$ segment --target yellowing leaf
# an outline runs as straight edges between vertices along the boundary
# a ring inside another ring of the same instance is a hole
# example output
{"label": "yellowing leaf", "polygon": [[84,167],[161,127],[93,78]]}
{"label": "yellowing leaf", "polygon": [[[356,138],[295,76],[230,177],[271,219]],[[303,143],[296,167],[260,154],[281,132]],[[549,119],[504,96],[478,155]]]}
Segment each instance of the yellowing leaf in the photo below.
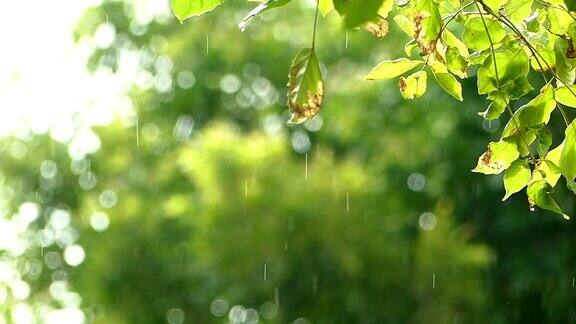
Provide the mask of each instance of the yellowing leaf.
{"label": "yellowing leaf", "polygon": [[318,0],[319,2],[319,9],[322,15],[325,17],[334,9],[334,5],[332,0]]}
{"label": "yellowing leaf", "polygon": [[324,96],[324,85],[319,64],[314,49],[309,48],[301,51],[297,54],[293,62],[289,73],[288,90],[288,106],[292,114],[289,124],[299,124],[315,116],[321,108]]}
{"label": "yellowing leaf", "polygon": [[425,62],[418,60],[412,60],[404,58],[401,58],[393,61],[387,60],[380,63],[373,69],[368,74],[365,78],[367,80],[372,80],[389,79],[397,77],[411,70],[417,66]]}
{"label": "yellowing leaf", "polygon": [[480,156],[476,168],[471,171],[486,174],[498,174],[507,169],[513,161],[517,160],[520,155],[517,146],[514,142],[506,140],[501,140],[498,142],[491,142],[488,146],[488,150]]}
{"label": "yellowing leaf", "polygon": [[425,93],[427,85],[427,75],[425,71],[419,71],[412,74],[406,78],[400,78],[399,83],[399,89],[402,95],[406,99],[412,99],[417,98],[421,96]]}

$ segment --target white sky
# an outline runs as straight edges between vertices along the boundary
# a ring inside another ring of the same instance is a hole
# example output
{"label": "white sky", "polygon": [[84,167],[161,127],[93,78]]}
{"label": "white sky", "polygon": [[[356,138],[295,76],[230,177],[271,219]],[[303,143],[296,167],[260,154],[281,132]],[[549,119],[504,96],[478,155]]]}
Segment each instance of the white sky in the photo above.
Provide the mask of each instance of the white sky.
{"label": "white sky", "polygon": [[[37,133],[49,132],[53,138],[62,142],[68,142],[75,137],[90,137],[89,126],[96,124],[107,124],[120,113],[124,115],[131,110],[129,103],[122,95],[127,89],[134,72],[114,74],[102,72],[91,75],[85,70],[85,64],[92,45],[87,43],[78,45],[74,44],[72,32],[75,24],[87,7],[97,5],[99,0],[59,0],[53,1],[34,0],[30,1],[0,1],[0,138],[15,134],[20,137],[26,137],[27,130]],[[131,66],[132,71],[138,66]]]}

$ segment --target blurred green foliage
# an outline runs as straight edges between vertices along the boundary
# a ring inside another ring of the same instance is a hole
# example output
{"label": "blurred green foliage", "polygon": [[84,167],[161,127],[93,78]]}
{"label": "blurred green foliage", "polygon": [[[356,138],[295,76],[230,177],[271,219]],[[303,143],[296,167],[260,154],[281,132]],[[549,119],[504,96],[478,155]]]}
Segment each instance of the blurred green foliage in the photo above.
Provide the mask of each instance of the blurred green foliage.
{"label": "blurred green foliage", "polygon": [[[403,52],[402,46],[391,48],[361,31],[343,32],[334,16],[319,27],[320,39],[342,40],[316,44],[328,77],[325,108],[320,116],[302,126],[287,128],[284,103],[286,75],[290,59],[307,40],[313,9],[295,1],[288,6],[289,14],[266,13],[241,34],[236,25],[249,8],[240,2],[228,2],[215,14],[181,26],[168,12],[148,21],[139,21],[130,2],[107,1],[88,11],[78,25],[77,41],[87,43],[103,24],[113,25],[116,35],[110,46],[96,47],[90,61],[91,70],[121,68],[124,53],[136,53],[140,65],[139,75],[130,94],[137,117],[95,129],[102,143],[99,151],[80,160],[70,159],[66,146],[41,135],[4,139],[0,144],[1,181],[3,210],[9,220],[24,202],[35,202],[41,212],[22,235],[31,242],[23,254],[11,254],[0,249],[0,261],[12,262],[32,289],[28,302],[42,319],[42,307],[66,305],[52,287],[59,281],[80,295],[86,320],[98,323],[212,323],[260,321],[274,323],[442,323],[575,322],[575,225],[543,211],[529,212],[525,196],[518,195],[501,205],[502,181],[469,173],[488,138],[495,138],[501,126],[497,121],[482,123],[473,112],[484,111],[483,102],[472,99],[462,104],[430,88],[435,94],[406,103],[391,83],[363,83],[358,81],[376,61]],[[39,244],[42,230],[53,228],[52,215],[56,207],[73,215],[68,228],[74,239]],[[80,244],[87,254],[84,262],[74,268],[65,262],[47,265],[49,251],[61,256],[69,244]],[[0,284],[8,295],[0,310],[9,320],[18,301]],[[40,171],[47,160],[55,163],[58,171],[50,177]],[[568,193],[560,200],[565,210],[574,211],[574,200]],[[393,30],[385,44],[404,42],[398,30]],[[43,271],[38,275],[27,270],[40,260]],[[474,84],[463,83],[469,98],[474,98]]]}

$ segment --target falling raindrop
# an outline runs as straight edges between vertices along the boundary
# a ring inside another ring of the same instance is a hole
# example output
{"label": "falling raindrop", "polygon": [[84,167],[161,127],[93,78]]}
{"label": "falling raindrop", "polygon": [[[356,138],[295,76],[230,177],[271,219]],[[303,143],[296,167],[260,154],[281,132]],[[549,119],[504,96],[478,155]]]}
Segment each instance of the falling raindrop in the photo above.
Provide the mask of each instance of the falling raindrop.
{"label": "falling raindrop", "polygon": [[432,287],[434,290],[436,283],[436,275],[437,274],[433,273],[432,282]]}
{"label": "falling raindrop", "polygon": [[267,265],[268,264],[264,263],[264,270],[263,274],[264,280],[267,280]]}
{"label": "falling raindrop", "polygon": [[347,31],[346,29],[345,38],[345,49],[348,49],[349,35],[348,29]]}
{"label": "falling raindrop", "polygon": [[315,296],[317,292],[318,286],[318,277],[317,275],[313,275],[312,278],[312,292],[313,296]]}
{"label": "falling raindrop", "polygon": [[305,157],[305,179],[307,182],[308,178],[308,155],[306,152]]}
{"label": "falling raindrop", "polygon": [[349,198],[350,196],[348,192],[346,195],[346,212],[349,212],[350,209],[349,206],[350,199]]}
{"label": "falling raindrop", "polygon": [[277,307],[279,306],[279,289],[280,288],[276,287],[274,293],[274,302]]}
{"label": "falling raindrop", "polygon": [[136,120],[136,142],[138,148],[139,146],[139,122],[140,121]]}
{"label": "falling raindrop", "polygon": [[208,57],[209,53],[209,36],[207,33],[206,38],[206,54]]}
{"label": "falling raindrop", "polygon": [[248,182],[246,179],[245,184],[245,189],[244,187],[245,191],[244,189],[245,193],[245,197],[249,196],[248,195]]}
{"label": "falling raindrop", "polygon": [[532,213],[533,212],[535,211],[535,207],[534,206],[530,206],[529,209]]}
{"label": "falling raindrop", "polygon": [[572,287],[575,287],[576,281],[576,277],[573,277],[572,280]]}

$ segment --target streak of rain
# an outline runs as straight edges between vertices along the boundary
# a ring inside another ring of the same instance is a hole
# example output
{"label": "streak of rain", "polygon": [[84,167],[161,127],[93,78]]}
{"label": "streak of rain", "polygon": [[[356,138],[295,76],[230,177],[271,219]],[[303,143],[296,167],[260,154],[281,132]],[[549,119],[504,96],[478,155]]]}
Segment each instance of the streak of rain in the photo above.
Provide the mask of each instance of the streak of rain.
{"label": "streak of rain", "polygon": [[312,278],[312,293],[314,297],[317,293],[318,287],[318,277],[317,275],[313,275]]}
{"label": "streak of rain", "polygon": [[279,306],[279,289],[277,286],[274,291],[274,302],[277,307]]}
{"label": "streak of rain", "polygon": [[248,182],[246,179],[244,189],[245,197],[249,196],[248,195]]}
{"label": "streak of rain", "polygon": [[346,30],[345,37],[345,49],[348,49],[349,38],[349,34],[348,30]]}
{"label": "streak of rain", "polygon": [[432,287],[434,290],[436,283],[436,275],[437,274],[433,273],[432,280]]}
{"label": "streak of rain", "polygon": [[350,210],[350,196],[348,192],[346,195],[346,212],[349,212]]}
{"label": "streak of rain", "polygon": [[263,278],[265,280],[267,280],[267,265],[268,264],[264,263],[264,267]]}
{"label": "streak of rain", "polygon": [[305,157],[305,179],[307,182],[308,178],[308,155],[306,152]]}
{"label": "streak of rain", "polygon": [[138,148],[139,146],[139,122],[140,121],[136,120],[136,144]]}
{"label": "streak of rain", "polygon": [[206,38],[206,56],[210,55],[209,54],[209,36],[207,33]]}

